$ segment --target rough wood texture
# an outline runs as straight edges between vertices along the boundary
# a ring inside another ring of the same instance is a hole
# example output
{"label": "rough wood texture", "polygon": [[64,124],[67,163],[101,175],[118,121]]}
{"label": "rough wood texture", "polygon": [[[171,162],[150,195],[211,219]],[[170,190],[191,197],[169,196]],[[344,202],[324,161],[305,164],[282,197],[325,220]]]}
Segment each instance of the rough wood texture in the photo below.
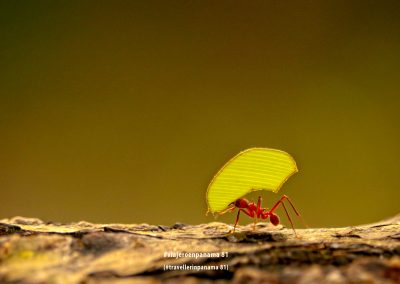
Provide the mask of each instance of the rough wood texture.
{"label": "rough wood texture", "polygon": [[[276,283],[400,283],[400,214],[395,217],[375,224],[344,228],[302,229],[297,230],[299,237],[295,237],[292,230],[281,227],[274,227],[266,223],[259,223],[255,232],[251,226],[240,226],[236,234],[228,234],[231,226],[221,223],[213,223],[197,225],[176,224],[171,227],[142,224],[136,225],[111,224],[105,225],[82,222],[70,224],[46,223],[38,219],[17,217],[10,219],[0,220],[0,283],[17,283],[21,282],[34,283],[139,283]],[[167,252],[181,252],[183,257],[166,257]],[[197,258],[193,255],[183,255],[188,252],[205,254]],[[170,265],[173,270],[164,270]],[[220,253],[213,255],[207,253]]]}

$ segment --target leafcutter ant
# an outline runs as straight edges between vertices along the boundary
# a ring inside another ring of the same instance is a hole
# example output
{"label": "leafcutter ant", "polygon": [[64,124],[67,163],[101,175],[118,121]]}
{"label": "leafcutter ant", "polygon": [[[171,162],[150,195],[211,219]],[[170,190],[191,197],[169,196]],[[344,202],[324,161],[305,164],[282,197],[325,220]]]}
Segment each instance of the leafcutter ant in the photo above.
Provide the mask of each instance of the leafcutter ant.
{"label": "leafcutter ant", "polygon": [[257,206],[254,202],[250,202],[244,198],[240,198],[230,204],[228,208],[219,214],[223,214],[229,211],[232,212],[238,207],[238,211],[233,231],[232,233],[234,233],[239,220],[240,214],[242,212],[254,219],[253,231],[255,228],[256,222],[260,219],[269,219],[272,224],[276,226],[280,223],[279,217],[274,211],[281,205],[282,205],[293,230],[295,235],[297,236],[292,220],[288,212],[284,202],[285,200],[288,201],[295,213],[300,219],[305,226],[307,227],[299,212],[296,209],[291,201],[287,195],[283,195],[277,203],[269,210],[261,206],[262,200],[261,196],[258,197]]}

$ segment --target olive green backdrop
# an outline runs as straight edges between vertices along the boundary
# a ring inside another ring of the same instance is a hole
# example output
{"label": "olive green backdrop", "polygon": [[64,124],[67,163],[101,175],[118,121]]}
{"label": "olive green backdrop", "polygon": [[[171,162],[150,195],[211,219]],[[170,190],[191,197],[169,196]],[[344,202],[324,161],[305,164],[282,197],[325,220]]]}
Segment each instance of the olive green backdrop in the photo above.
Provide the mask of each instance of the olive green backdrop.
{"label": "olive green backdrop", "polygon": [[[265,204],[271,206],[283,192],[290,196],[311,226],[327,226],[352,225],[376,221],[399,212],[400,106],[400,1],[59,1],[2,1],[0,9],[0,219],[20,215],[62,222],[77,221],[171,224],[175,222],[197,223],[215,220],[206,215],[205,191],[211,178],[224,163],[239,151],[251,147],[271,147],[287,151],[295,157],[300,171],[287,182],[278,194],[263,192]],[[218,220],[234,222],[234,214]]]}

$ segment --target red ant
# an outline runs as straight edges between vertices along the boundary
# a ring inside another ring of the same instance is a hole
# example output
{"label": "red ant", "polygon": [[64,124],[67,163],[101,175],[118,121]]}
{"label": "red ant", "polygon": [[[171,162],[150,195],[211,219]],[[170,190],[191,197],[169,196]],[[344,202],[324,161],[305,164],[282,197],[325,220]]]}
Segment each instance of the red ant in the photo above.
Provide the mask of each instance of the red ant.
{"label": "red ant", "polygon": [[273,212],[282,204],[283,207],[293,230],[296,236],[297,236],[292,220],[289,214],[283,201],[287,200],[293,209],[295,213],[301,220],[306,227],[307,227],[299,212],[298,212],[289,198],[284,194],[279,201],[269,210],[261,207],[262,199],[260,195],[256,206],[254,202],[250,202],[244,198],[240,198],[230,204],[230,206],[220,214],[224,214],[228,211],[234,212],[235,208],[239,208],[234,227],[233,232],[234,233],[239,220],[240,212],[242,212],[249,216],[249,217],[254,218],[254,223],[253,230],[255,230],[255,226],[258,219],[266,219],[270,218],[270,222],[275,226],[279,224],[280,220],[278,216]]}

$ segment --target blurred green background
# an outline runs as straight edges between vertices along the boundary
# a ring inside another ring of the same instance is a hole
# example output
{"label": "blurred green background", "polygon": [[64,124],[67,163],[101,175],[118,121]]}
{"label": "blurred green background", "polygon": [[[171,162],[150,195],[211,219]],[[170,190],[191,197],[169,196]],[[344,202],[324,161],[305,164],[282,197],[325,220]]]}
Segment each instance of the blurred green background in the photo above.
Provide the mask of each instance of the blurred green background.
{"label": "blurred green background", "polygon": [[[7,1],[1,0],[0,8],[0,219],[20,215],[64,222],[75,221],[169,224],[177,222],[194,223],[213,221],[211,216],[206,217],[205,193],[209,181],[222,165],[241,150],[251,147],[270,147],[287,151],[295,157],[300,171],[287,182],[278,194],[263,192],[265,205],[271,205],[283,194],[289,195],[311,226],[340,226],[374,222],[399,212],[400,106],[400,1]],[[232,214],[218,219],[232,223],[236,217]],[[250,222],[244,216],[241,223]]]}

